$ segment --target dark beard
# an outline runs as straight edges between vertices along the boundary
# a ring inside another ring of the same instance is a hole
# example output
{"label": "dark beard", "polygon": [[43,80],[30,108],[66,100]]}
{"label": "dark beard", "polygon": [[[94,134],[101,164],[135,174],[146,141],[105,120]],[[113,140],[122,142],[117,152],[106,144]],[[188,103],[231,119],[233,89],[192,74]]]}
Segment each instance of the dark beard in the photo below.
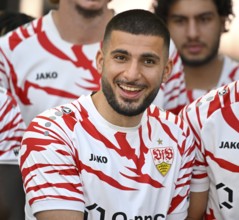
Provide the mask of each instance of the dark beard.
{"label": "dark beard", "polygon": [[138,115],[142,113],[148,108],[155,98],[158,92],[158,89],[156,89],[150,93],[138,107],[132,107],[131,104],[133,104],[134,101],[126,99],[124,101],[125,105],[126,103],[128,104],[123,106],[118,102],[117,102],[116,98],[113,92],[113,90],[105,77],[102,77],[102,90],[104,94],[109,105],[118,113],[125,116],[134,116]]}
{"label": "dark beard", "polygon": [[193,67],[197,67],[202,66],[208,63],[216,57],[218,53],[218,49],[219,45],[218,43],[213,49],[209,55],[203,59],[197,60],[192,60],[188,59],[182,55],[181,56],[182,61],[185,66]]}
{"label": "dark beard", "polygon": [[76,5],[75,7],[78,13],[82,15],[83,17],[88,18],[93,18],[99,16],[103,14],[103,8],[96,10],[92,10],[86,9],[80,6],[81,5]]}

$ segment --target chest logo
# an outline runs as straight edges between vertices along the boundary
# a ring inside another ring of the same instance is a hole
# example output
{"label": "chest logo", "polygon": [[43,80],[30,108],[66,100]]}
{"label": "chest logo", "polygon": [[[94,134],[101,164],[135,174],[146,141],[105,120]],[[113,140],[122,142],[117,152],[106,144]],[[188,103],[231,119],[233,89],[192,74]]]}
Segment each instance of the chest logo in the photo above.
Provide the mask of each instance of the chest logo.
{"label": "chest logo", "polygon": [[153,157],[154,163],[157,169],[161,174],[163,176],[165,176],[168,172],[170,169],[173,162],[174,154],[173,148],[171,147],[160,147],[156,148],[150,149]]}
{"label": "chest logo", "polygon": [[52,79],[56,79],[58,77],[58,73],[54,71],[53,72],[37,73],[36,78],[36,80],[41,80]]}

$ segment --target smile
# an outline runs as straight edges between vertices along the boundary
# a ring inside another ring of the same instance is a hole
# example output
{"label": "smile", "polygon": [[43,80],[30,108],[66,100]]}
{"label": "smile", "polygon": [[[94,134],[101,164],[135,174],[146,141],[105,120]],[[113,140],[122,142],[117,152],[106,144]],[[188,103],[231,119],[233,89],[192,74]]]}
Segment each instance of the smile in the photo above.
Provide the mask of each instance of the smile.
{"label": "smile", "polygon": [[142,88],[131,87],[129,86],[123,85],[119,85],[120,88],[126,91],[133,92],[137,92],[142,90]]}

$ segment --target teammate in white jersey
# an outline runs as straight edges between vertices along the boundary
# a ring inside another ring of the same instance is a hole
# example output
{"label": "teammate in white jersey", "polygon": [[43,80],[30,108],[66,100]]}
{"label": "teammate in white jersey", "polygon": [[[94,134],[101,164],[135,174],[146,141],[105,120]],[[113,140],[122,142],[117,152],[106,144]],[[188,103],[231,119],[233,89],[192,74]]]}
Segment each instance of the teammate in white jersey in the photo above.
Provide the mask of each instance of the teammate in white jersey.
{"label": "teammate in white jersey", "polygon": [[219,53],[220,38],[224,32],[229,31],[226,25],[233,15],[232,6],[232,0],[163,0],[159,0],[155,9],[156,14],[165,20],[170,31],[172,39],[173,39],[182,59],[184,67],[187,93],[187,102],[189,103],[205,94],[212,89],[214,89],[239,79],[239,63],[226,56]]}
{"label": "teammate in white jersey", "polygon": [[16,102],[13,98],[4,88],[0,88],[0,220],[24,220],[24,213],[25,195],[23,190],[22,179],[18,164],[18,151],[19,151],[23,133],[25,129],[25,125],[21,116],[19,107]]}
{"label": "teammate in white jersey", "polygon": [[172,61],[168,59],[168,53],[170,38],[168,30],[162,21],[151,12],[143,10],[131,10],[116,15],[107,25],[102,48],[97,54],[96,61],[97,69],[102,76],[102,86],[100,91],[87,96],[82,95],[79,99],[71,103],[50,109],[39,115],[33,120],[24,136],[20,153],[20,163],[27,199],[32,211],[38,220],[46,219],[57,220],[90,219],[94,220],[127,219],[165,219],[170,220],[185,219],[187,215],[189,188],[195,153],[194,139],[188,126],[177,116],[167,111],[162,110],[151,104],[158,92],[161,82],[166,79],[172,68]]}
{"label": "teammate in white jersey", "polygon": [[[84,0],[67,0],[69,1],[61,0],[59,3],[59,9],[51,12],[45,16],[34,21],[27,26],[21,27],[0,40],[0,77],[2,86],[11,91],[19,103],[24,119],[27,125],[38,114],[46,109],[62,104],[67,103],[77,98],[82,94],[88,94],[99,89],[101,77],[96,68],[96,65],[94,60],[97,52],[101,46],[101,42],[106,23],[115,14],[106,7],[109,0],[86,1]],[[170,49],[171,58],[175,63],[171,78],[163,88],[166,94],[161,94],[156,100],[156,104],[177,113],[180,108],[185,104],[186,98],[184,79],[181,61],[177,53],[173,43]]]}
{"label": "teammate in white jersey", "polygon": [[192,219],[201,219],[207,206],[205,220],[233,220],[239,219],[239,214],[238,210],[239,204],[238,183],[239,179],[239,163],[238,159],[239,155],[239,96],[239,82],[235,81],[216,90],[212,91],[203,97],[196,100],[182,111],[183,119],[188,123],[195,135],[197,147],[196,155],[196,166],[194,172],[191,188],[192,194],[192,198],[190,211]]}

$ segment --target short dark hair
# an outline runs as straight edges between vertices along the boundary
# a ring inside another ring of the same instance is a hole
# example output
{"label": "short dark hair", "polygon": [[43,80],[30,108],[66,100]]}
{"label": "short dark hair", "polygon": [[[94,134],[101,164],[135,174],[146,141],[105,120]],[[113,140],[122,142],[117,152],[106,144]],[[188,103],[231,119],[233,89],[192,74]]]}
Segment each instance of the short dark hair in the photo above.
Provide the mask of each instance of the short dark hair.
{"label": "short dark hair", "polygon": [[[226,18],[226,20],[231,21],[232,17],[234,17],[233,8],[232,10],[233,5],[232,0],[213,0],[214,3],[217,9],[219,16],[222,16]],[[172,4],[181,0],[158,0],[157,6],[154,8],[155,14],[161,18],[166,24],[170,8]],[[225,29],[225,33],[227,31],[229,31]]]}
{"label": "short dark hair", "polygon": [[121,31],[126,32],[132,34],[139,35],[158,36],[163,38],[167,51],[168,51],[170,43],[170,34],[168,29],[166,25],[161,19],[151,12],[141,9],[135,9],[131,10],[128,10],[120,13],[113,17],[109,22],[106,27],[105,33],[104,35],[103,46],[104,46],[110,37],[112,32],[115,31]]}

